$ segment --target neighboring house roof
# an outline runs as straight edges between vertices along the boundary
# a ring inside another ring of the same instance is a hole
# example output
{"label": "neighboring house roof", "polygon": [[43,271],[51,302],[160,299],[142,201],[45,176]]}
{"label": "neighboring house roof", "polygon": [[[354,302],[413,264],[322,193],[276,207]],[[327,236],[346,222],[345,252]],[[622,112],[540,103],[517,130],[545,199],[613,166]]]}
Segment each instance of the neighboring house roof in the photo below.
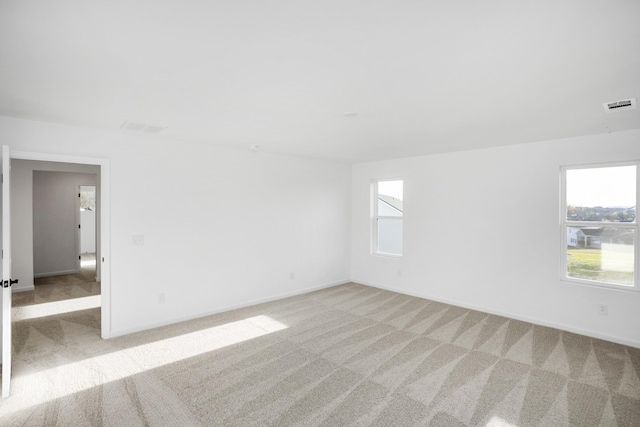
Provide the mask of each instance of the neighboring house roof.
{"label": "neighboring house roof", "polygon": [[612,228],[596,227],[586,227],[582,228],[577,228],[575,232],[580,231],[586,236],[595,236],[611,238],[616,238],[625,237],[633,234],[633,230],[625,229]]}
{"label": "neighboring house roof", "polygon": [[378,195],[378,199],[382,201],[391,207],[399,211],[399,212],[403,212],[403,201],[392,197],[387,195]]}
{"label": "neighboring house roof", "polygon": [[583,232],[583,234],[591,236],[600,236],[602,233],[604,229],[601,227],[591,227],[587,228],[583,228],[579,229]]}

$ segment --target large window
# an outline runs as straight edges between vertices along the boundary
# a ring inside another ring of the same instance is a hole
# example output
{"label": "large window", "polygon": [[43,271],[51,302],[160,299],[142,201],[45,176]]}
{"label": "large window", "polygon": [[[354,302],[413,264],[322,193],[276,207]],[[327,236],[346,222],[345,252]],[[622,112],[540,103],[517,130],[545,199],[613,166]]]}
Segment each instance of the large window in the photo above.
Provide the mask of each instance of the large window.
{"label": "large window", "polygon": [[373,216],[373,251],[377,254],[397,256],[402,256],[403,236],[403,180],[374,181]]}
{"label": "large window", "polygon": [[563,267],[563,279],[571,281],[627,289],[638,289],[638,251],[637,247],[638,231],[638,223],[636,215],[637,187],[637,163],[584,167],[563,167],[562,176],[563,201],[562,206]]}

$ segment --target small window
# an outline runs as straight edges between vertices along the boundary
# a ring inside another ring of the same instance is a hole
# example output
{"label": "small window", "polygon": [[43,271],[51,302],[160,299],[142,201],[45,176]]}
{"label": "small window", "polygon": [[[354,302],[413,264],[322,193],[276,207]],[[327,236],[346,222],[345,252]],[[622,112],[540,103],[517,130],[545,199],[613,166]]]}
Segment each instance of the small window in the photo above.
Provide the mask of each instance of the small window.
{"label": "small window", "polygon": [[638,252],[637,246],[638,233],[638,224],[636,216],[637,188],[637,164],[621,164],[604,166],[564,168],[562,177],[563,189],[562,219],[563,263],[563,279],[570,281],[619,288],[638,289]]}
{"label": "small window", "polygon": [[388,181],[378,181],[374,183],[373,218],[373,243],[374,253],[379,254],[397,256],[402,256],[403,238],[403,180],[390,180]]}

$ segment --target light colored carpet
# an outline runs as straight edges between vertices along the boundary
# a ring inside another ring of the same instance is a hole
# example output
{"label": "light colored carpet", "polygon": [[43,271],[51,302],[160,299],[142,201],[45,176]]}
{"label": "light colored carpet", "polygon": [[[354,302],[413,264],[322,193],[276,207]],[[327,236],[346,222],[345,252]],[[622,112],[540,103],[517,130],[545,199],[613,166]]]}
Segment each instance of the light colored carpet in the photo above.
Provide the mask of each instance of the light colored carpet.
{"label": "light colored carpet", "polygon": [[640,350],[535,325],[356,284],[349,284],[106,341],[99,338],[99,308],[16,322],[14,329],[14,374],[12,395],[0,403],[0,426],[364,426],[482,426],[486,427],[573,426],[640,426]]}
{"label": "light colored carpet", "polygon": [[81,255],[81,269],[79,273],[73,274],[34,278],[35,291],[20,292],[12,294],[12,307],[19,307],[46,303],[96,295],[100,295],[100,283],[95,281],[96,270],[95,267],[95,254],[86,253]]}

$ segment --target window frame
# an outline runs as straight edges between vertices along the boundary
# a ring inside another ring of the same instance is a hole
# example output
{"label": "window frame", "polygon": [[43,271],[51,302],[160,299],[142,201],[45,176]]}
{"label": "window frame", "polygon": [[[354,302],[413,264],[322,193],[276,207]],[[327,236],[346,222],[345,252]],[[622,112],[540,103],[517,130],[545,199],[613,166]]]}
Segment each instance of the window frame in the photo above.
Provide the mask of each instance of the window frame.
{"label": "window frame", "polygon": [[[402,212],[403,216],[393,216],[379,215],[378,208],[378,194],[379,183],[393,181],[402,181],[403,185],[403,208],[404,206],[404,186],[405,180],[402,178],[386,178],[382,179],[376,179],[371,182],[371,255],[394,258],[402,258],[404,254],[404,208]],[[402,221],[402,242],[401,253],[397,254],[379,251],[379,242],[378,223],[379,219],[386,219]]]}
{"label": "window frame", "polygon": [[[639,267],[640,245],[640,224],[637,210],[637,206],[640,199],[640,161],[626,161],[618,162],[596,163],[577,165],[562,166],[560,176],[560,211],[561,255],[560,275],[561,281],[575,284],[592,286],[603,288],[637,292],[640,291],[640,271]],[[636,216],[634,222],[581,221],[572,221],[567,219],[567,171],[573,170],[596,169],[612,167],[623,167],[626,166],[636,166]],[[570,277],[567,270],[568,262],[567,250],[568,246],[567,235],[567,227],[602,227],[634,230],[635,235],[634,246],[634,279],[632,285],[626,285],[594,280]]]}

